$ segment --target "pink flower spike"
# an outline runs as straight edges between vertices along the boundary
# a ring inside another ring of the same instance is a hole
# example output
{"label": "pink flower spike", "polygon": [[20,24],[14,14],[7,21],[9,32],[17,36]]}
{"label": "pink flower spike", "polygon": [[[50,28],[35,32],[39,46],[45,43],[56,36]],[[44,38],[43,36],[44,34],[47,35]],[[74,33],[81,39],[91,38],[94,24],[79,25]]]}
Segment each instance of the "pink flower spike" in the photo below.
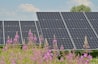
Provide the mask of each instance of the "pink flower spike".
{"label": "pink flower spike", "polygon": [[10,43],[12,43],[12,37],[10,40]]}
{"label": "pink flower spike", "polygon": [[37,38],[35,34],[34,36],[34,42],[38,41],[37,40]]}
{"label": "pink flower spike", "polygon": [[86,53],[84,53],[84,57],[87,57],[89,55]]}
{"label": "pink flower spike", "polygon": [[88,55],[88,57],[91,61],[92,60],[92,56],[90,55]]}
{"label": "pink flower spike", "polygon": [[62,45],[61,44],[60,50],[64,50],[64,46]]}
{"label": "pink flower spike", "polygon": [[10,39],[8,39],[7,42],[8,45],[10,43]]}
{"label": "pink flower spike", "polygon": [[15,42],[15,43],[19,41],[15,38],[14,38],[13,42]]}
{"label": "pink flower spike", "polygon": [[54,34],[53,43],[57,43],[57,39],[56,38]]}
{"label": "pink flower spike", "polygon": [[85,57],[81,56],[81,60],[82,59]]}
{"label": "pink flower spike", "polygon": [[15,38],[19,39],[18,31],[17,30],[15,37]]}
{"label": "pink flower spike", "polygon": [[5,43],[10,44],[12,43],[12,38],[11,40],[9,36],[8,35],[7,42]]}
{"label": "pink flower spike", "polygon": [[32,34],[31,29],[29,29],[28,36],[33,36],[33,32]]}
{"label": "pink flower spike", "polygon": [[27,50],[28,47],[25,43],[22,48],[23,50]]}

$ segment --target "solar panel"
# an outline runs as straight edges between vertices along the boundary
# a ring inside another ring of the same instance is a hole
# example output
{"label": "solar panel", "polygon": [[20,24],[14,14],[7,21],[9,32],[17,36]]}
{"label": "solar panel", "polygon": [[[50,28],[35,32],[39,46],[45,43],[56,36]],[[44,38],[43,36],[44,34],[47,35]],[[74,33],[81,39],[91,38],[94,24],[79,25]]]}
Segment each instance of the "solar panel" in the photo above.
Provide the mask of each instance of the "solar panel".
{"label": "solar panel", "polygon": [[[98,46],[97,41],[98,43],[98,40],[94,32],[89,24],[87,20],[84,16],[82,12],[75,13],[74,11],[74,13],[72,12],[68,13],[70,12],[62,12],[62,15],[65,21],[65,22],[67,25],[73,39],[77,49],[82,49],[83,48],[84,38],[86,35],[88,38],[88,39],[90,46],[91,49],[98,48]],[[97,45],[96,47],[96,43]]]}
{"label": "solar panel", "polygon": [[52,45],[53,35],[57,36],[56,37],[58,42],[58,45],[59,49],[61,45],[64,45],[65,50],[66,49],[70,49],[75,48],[73,46],[70,38],[65,27],[61,17],[59,13],[60,12],[37,12],[37,14],[41,28],[44,38],[47,38],[49,43],[52,49],[53,47],[52,48],[53,43]]}
{"label": "solar panel", "polygon": [[[37,40],[38,40],[38,35],[37,30],[35,24],[36,21],[20,21],[22,33],[23,40],[24,38],[27,43],[28,39],[28,33],[31,28],[32,33],[36,35],[37,36]],[[37,42],[38,42],[39,41],[37,41]]]}
{"label": "solar panel", "polygon": [[64,18],[64,19],[69,20],[67,19],[71,20],[75,20],[86,19],[82,12],[61,12]]}
{"label": "solar panel", "polygon": [[46,19],[61,19],[59,13],[60,12],[37,12],[37,15],[39,20]]}
{"label": "solar panel", "polygon": [[89,20],[92,20],[97,19],[98,21],[98,12],[85,12]]}
{"label": "solar panel", "polygon": [[14,38],[17,31],[18,31],[19,37],[19,43],[22,44],[20,32],[19,22],[17,21],[4,21],[4,25],[5,37],[5,43],[7,40],[8,36],[10,36],[10,38]]}
{"label": "solar panel", "polygon": [[0,22],[0,44],[4,44],[3,39],[3,24],[1,20]]}
{"label": "solar panel", "polygon": [[39,36],[42,35],[43,35],[43,37],[48,39],[49,45],[50,45],[52,49],[53,47],[53,42],[52,44],[53,39],[53,35],[55,35],[57,39],[58,43],[57,44],[60,49],[61,44],[62,45],[63,45],[65,49],[73,49],[75,47],[78,49],[82,49],[83,47],[84,41],[84,37],[86,36],[88,37],[88,41],[91,49],[95,49],[98,48],[98,12],[84,12],[86,13],[82,12],[37,12],[38,21],[0,21],[0,44],[5,44],[4,41],[6,42],[8,36],[11,36],[9,37],[14,38],[16,33],[16,31],[18,31],[20,39],[19,40],[20,44],[22,44],[22,38],[26,40],[27,41],[28,41],[27,36],[28,38],[28,32],[30,28],[31,30],[37,37],[37,42],[39,42]]}
{"label": "solar panel", "polygon": [[[95,31],[97,34],[97,39],[95,41],[98,39],[98,12],[87,12],[85,13],[87,17],[88,18],[90,23],[91,23],[92,27]],[[98,40],[95,44],[95,45],[98,49],[98,45],[97,42],[98,44]]]}

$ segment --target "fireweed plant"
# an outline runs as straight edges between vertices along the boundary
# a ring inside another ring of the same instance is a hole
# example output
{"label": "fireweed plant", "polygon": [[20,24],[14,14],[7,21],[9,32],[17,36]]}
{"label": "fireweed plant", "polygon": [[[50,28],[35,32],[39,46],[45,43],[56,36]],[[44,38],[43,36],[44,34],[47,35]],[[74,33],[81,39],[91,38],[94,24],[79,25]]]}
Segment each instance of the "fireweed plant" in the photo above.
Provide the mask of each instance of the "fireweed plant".
{"label": "fireweed plant", "polygon": [[[50,49],[50,47],[46,38],[45,40],[42,35],[41,35],[39,39],[40,43],[39,45],[37,44],[35,43],[37,43],[37,39],[36,35],[31,32],[31,28],[28,33],[28,43],[24,41],[26,40],[24,38],[22,49],[19,45],[19,38],[20,38],[18,34],[18,32],[16,32],[16,34],[14,38],[13,39],[8,36],[6,43],[6,44],[2,49],[0,52],[0,64],[92,64],[91,60],[92,61],[93,60],[91,55],[89,54],[87,53],[89,53],[88,48],[90,48],[87,40],[87,37],[85,37],[84,45],[83,46],[85,49],[84,53],[81,55],[76,55],[75,53],[75,49],[72,50],[67,53],[64,52],[64,47],[65,46],[61,45],[60,50],[57,45],[58,42],[55,35],[53,37],[53,41],[51,42],[53,45],[53,49]],[[98,61],[97,61],[93,64],[98,64]]]}

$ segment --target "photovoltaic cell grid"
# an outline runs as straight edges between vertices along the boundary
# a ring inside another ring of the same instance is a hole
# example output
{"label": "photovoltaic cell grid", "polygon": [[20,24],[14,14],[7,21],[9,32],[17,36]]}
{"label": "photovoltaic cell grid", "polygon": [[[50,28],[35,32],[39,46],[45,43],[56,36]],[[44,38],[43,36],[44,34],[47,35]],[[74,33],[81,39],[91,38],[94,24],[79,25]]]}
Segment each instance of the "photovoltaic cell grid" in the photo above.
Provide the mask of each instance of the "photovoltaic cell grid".
{"label": "photovoltaic cell grid", "polygon": [[[85,13],[90,22],[94,29],[97,34],[98,37],[98,12],[87,12]],[[98,49],[98,41],[96,41],[96,46]]]}
{"label": "photovoltaic cell grid", "polygon": [[93,27],[97,33],[98,35],[98,12],[95,12],[91,13],[93,12],[88,13],[90,12],[86,13],[87,16]]}
{"label": "photovoltaic cell grid", "polygon": [[0,44],[1,44],[5,43],[3,41],[3,25],[1,20],[0,23]]}
{"label": "photovoltaic cell grid", "polygon": [[84,37],[87,36],[88,38],[89,44],[91,49],[93,49],[98,48],[98,42],[97,44],[98,40],[94,32],[89,24],[87,20],[82,12],[74,13],[76,12],[70,12],[72,13],[68,12],[62,12],[62,14],[66,24],[67,24],[68,28],[73,39],[77,49],[82,49],[83,47],[84,41]]}
{"label": "photovoltaic cell grid", "polygon": [[55,35],[57,39],[58,43],[57,42],[59,49],[61,45],[64,45],[65,50],[66,49],[70,49],[75,48],[73,46],[70,38],[65,27],[60,15],[59,12],[37,12],[38,17],[39,21],[42,31],[44,38],[47,38],[49,43],[51,47],[51,49],[53,44],[52,43],[53,39],[53,35]]}
{"label": "photovoltaic cell grid", "polygon": [[[31,29],[31,30],[34,36],[34,34],[35,34],[37,38],[37,40],[40,40],[38,38],[37,30],[35,24],[35,22],[38,22],[36,21],[20,21],[22,33],[23,40],[24,38],[27,43],[28,39],[28,33],[30,29]],[[37,41],[37,42],[38,42],[38,41]]]}
{"label": "photovoltaic cell grid", "polygon": [[[88,12],[84,13],[80,12],[37,12],[37,14],[39,21],[6,21],[0,21],[0,44],[4,44],[4,39],[3,39],[5,36],[5,43],[8,36],[10,36],[12,38],[14,38],[16,31],[18,31],[20,38],[20,44],[22,44],[21,33],[22,30],[22,35],[23,39],[26,39],[28,36],[28,32],[30,28],[35,35],[36,33],[37,38],[37,40],[39,36],[37,35],[43,35],[45,39],[46,38],[47,38],[51,47],[53,45],[52,43],[53,39],[53,35],[55,35],[58,41],[58,47],[60,48],[61,45],[64,45],[64,48],[67,49],[72,49],[73,47],[73,45],[68,33],[68,31],[69,29],[69,33],[70,33],[75,45],[77,49],[81,49],[83,48],[84,38],[86,35],[88,38],[88,39],[90,46],[91,49],[95,49],[98,48],[98,40],[97,36],[98,38],[98,12]],[[66,27],[64,23],[66,23],[67,27]],[[97,34],[97,35],[95,35],[95,31]],[[68,27],[68,30],[65,30],[67,29]],[[19,23],[19,22],[20,22],[20,26]],[[64,22],[63,20],[64,18]]]}
{"label": "photovoltaic cell grid", "polygon": [[5,43],[7,40],[8,36],[13,39],[14,39],[16,33],[18,30],[19,37],[19,41],[20,45],[22,42],[21,38],[20,31],[19,21],[4,21],[4,25],[5,37]]}
{"label": "photovoltaic cell grid", "polygon": [[[51,46],[52,44],[53,35],[56,34],[56,36],[58,40],[58,42],[61,42],[59,43],[58,44],[59,48],[61,44],[63,44],[66,48],[64,49],[68,49],[70,48],[66,45],[69,45],[69,44],[66,44],[72,41],[68,41],[64,39],[70,39],[68,33],[69,32],[65,29],[68,28],[70,35],[71,33],[71,38],[72,38],[75,45],[77,49],[83,49],[84,39],[85,35],[86,36],[88,37],[88,41],[91,49],[95,49],[98,48],[98,39],[90,25],[87,19],[84,14],[85,13],[80,12],[76,13],[78,12],[61,12],[61,17],[60,14],[59,12],[37,12],[37,14],[41,27],[43,34],[46,39],[47,37],[50,44]],[[64,19],[64,21],[67,26],[66,28],[62,20]],[[91,17],[94,18],[96,18],[97,20],[98,15],[95,17]],[[71,44],[70,45],[71,45],[73,46],[72,42]],[[95,12],[94,14],[96,14]],[[92,19],[94,20],[96,19]],[[64,34],[65,32],[66,34]],[[67,36],[65,35],[67,34]],[[62,41],[63,43],[61,43]],[[96,30],[97,32],[97,29]]]}
{"label": "photovoltaic cell grid", "polygon": [[[6,44],[6,41],[7,41],[8,35],[10,38],[14,39],[15,35],[18,30],[18,34],[19,34],[19,43],[22,44],[22,40],[21,37],[26,40],[25,41],[27,42],[28,41],[28,38],[27,37],[28,37],[28,32],[30,28],[33,34],[35,34],[37,38],[37,42],[39,42],[39,37],[38,37],[38,33],[41,35],[42,34],[40,29],[38,21],[0,21],[0,43],[1,45],[4,44],[4,41],[5,41]],[[37,32],[37,29],[38,29],[38,32]],[[3,37],[3,36],[5,36]],[[3,27],[4,26],[4,27]],[[22,35],[22,36],[21,35]],[[5,40],[4,40],[5,39]]]}

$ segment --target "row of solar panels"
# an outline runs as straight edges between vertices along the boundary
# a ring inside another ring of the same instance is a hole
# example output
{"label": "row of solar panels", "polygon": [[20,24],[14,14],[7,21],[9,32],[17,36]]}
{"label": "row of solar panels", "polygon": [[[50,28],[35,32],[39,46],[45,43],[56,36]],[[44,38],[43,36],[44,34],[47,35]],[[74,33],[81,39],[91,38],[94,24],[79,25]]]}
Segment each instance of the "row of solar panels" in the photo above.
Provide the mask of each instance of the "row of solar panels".
{"label": "row of solar panels", "polygon": [[0,44],[5,44],[7,40],[8,36],[13,39],[14,39],[16,33],[18,30],[19,38],[19,42],[21,45],[24,38],[27,43],[27,41],[28,33],[31,28],[32,33],[36,35],[36,36],[39,41],[38,37],[38,33],[39,35],[41,33],[39,28],[38,25],[39,25],[37,21],[0,21]]}
{"label": "row of solar panels", "polygon": [[63,45],[65,49],[72,49],[74,48],[79,49],[83,49],[84,39],[85,36],[89,37],[88,38],[89,43],[90,47],[90,49],[97,49],[98,47],[98,19],[97,20],[98,16],[98,12],[90,12],[86,13],[82,12],[37,12],[38,21],[0,21],[0,44],[5,44],[7,39],[7,36],[11,36],[9,37],[14,38],[16,31],[18,31],[20,38],[20,43],[21,45],[24,38],[27,42],[28,33],[29,29],[31,29],[34,35],[35,33],[37,37],[37,41],[38,39],[40,34],[44,36],[43,37],[48,39],[49,44],[51,47],[51,49],[53,45],[52,43],[53,39],[53,35],[55,35],[57,39],[58,43],[57,44],[60,49],[61,44],[62,45]]}
{"label": "row of solar panels", "polygon": [[50,45],[54,45],[50,42],[52,42],[53,35],[55,34],[56,37],[58,41],[58,43],[57,43],[60,49],[61,44],[62,46],[63,44],[65,49],[70,49],[74,48],[79,49],[83,49],[84,39],[85,35],[86,36],[88,37],[88,41],[90,46],[90,49],[97,49],[98,47],[98,29],[97,31],[98,27],[97,29],[98,25],[98,12],[86,12],[88,13],[80,12],[37,12],[37,15],[39,20],[38,20],[41,26],[42,32],[44,37],[47,38],[48,38],[48,40],[50,44]]}

